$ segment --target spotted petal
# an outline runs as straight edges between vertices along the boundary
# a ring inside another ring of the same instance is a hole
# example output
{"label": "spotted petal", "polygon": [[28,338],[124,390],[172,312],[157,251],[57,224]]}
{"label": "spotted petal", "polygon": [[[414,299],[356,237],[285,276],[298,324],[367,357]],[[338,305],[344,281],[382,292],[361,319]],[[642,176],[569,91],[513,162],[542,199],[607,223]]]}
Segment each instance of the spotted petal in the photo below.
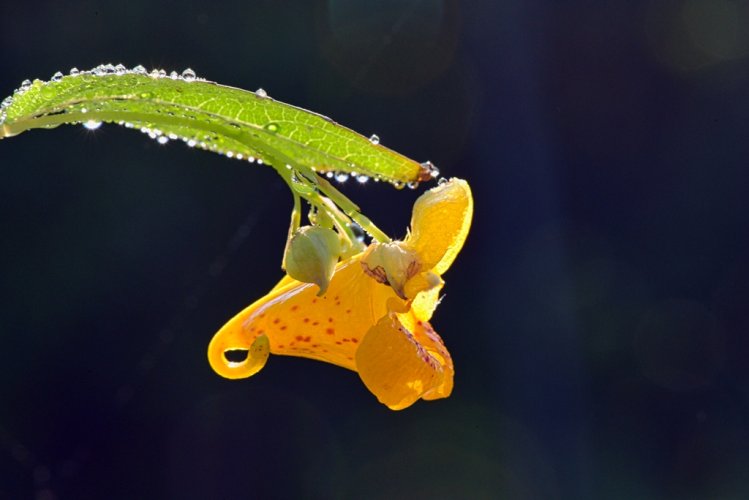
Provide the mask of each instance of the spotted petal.
{"label": "spotted petal", "polygon": [[[384,317],[370,329],[356,353],[356,363],[360,377],[369,390],[384,404],[394,410],[404,409],[429,393],[437,397],[445,397],[449,392],[448,388],[445,395],[439,394],[446,376],[443,364],[421,344],[414,334],[404,327],[396,315],[392,314]],[[449,373],[449,385],[451,390],[453,373]]]}
{"label": "spotted petal", "polygon": [[213,368],[221,375],[231,378],[248,377],[252,373],[246,373],[244,367],[234,365],[226,359],[225,352],[240,349],[248,350],[258,336],[266,335],[270,342],[270,352],[274,354],[300,356],[332,363],[356,371],[354,358],[357,347],[370,327],[389,312],[387,305],[389,299],[400,301],[390,287],[379,283],[364,274],[358,256],[339,264],[326,294],[317,298],[318,286],[284,278],[271,293],[252,304],[229,321],[214,337],[209,347],[209,360]]}

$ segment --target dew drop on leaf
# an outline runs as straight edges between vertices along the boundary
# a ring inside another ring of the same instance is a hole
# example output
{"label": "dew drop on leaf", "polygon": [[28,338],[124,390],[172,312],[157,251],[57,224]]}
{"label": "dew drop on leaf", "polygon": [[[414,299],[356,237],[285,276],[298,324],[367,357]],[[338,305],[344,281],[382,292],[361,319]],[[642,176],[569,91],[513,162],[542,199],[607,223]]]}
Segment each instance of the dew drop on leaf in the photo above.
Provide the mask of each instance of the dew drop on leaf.
{"label": "dew drop on leaf", "polygon": [[83,126],[88,130],[96,130],[101,127],[102,123],[101,121],[89,120],[85,122],[84,121]]}
{"label": "dew drop on leaf", "polygon": [[196,77],[196,73],[190,68],[186,68],[182,73],[181,75],[184,80],[188,82],[190,82],[195,81]]}
{"label": "dew drop on leaf", "polygon": [[378,135],[374,134],[370,136],[369,141],[374,145],[378,145],[380,141],[380,139]]}
{"label": "dew drop on leaf", "polygon": [[256,96],[262,98],[267,98],[268,96],[267,92],[262,88],[258,88],[255,92]]}
{"label": "dew drop on leaf", "polygon": [[340,183],[345,183],[349,178],[349,174],[344,172],[339,172],[335,174],[335,180]]}
{"label": "dew drop on leaf", "polygon": [[275,133],[279,131],[279,127],[278,124],[274,123],[270,123],[266,125],[265,126],[264,128],[270,132],[271,132]]}
{"label": "dew drop on leaf", "polygon": [[420,164],[423,170],[427,172],[432,179],[436,178],[440,175],[440,171],[431,161],[427,161]]}

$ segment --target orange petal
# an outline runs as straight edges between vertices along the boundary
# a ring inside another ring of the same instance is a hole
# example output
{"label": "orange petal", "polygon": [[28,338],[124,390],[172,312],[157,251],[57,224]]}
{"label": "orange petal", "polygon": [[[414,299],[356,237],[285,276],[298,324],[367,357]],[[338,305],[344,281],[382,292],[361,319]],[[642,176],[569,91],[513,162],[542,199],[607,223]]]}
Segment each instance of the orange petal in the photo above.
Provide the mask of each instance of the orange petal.
{"label": "orange petal", "polygon": [[356,353],[356,366],[362,380],[367,387],[380,401],[391,409],[398,410],[406,408],[425,395],[433,395],[435,389],[443,385],[444,372],[443,367],[400,322],[395,314],[388,314],[369,330]]}
{"label": "orange petal", "polygon": [[[358,256],[339,264],[325,296],[317,297],[318,287],[285,278],[268,294],[238,314],[216,333],[211,343],[216,350],[248,349],[258,336],[265,335],[269,338],[270,352],[274,354],[300,356],[324,361],[355,370],[354,358],[356,350],[368,329],[387,313],[387,300],[392,299],[400,301],[390,287],[379,283],[364,274]],[[229,364],[221,350],[221,358],[209,353],[211,357]],[[225,374],[220,370],[215,370],[220,374]]]}
{"label": "orange petal", "polygon": [[430,269],[440,275],[448,269],[461,249],[469,231],[473,212],[473,200],[470,188],[466,181],[454,178],[447,182],[431,189],[420,196],[414,205],[410,233],[406,240],[407,244],[417,251],[423,270]]}
{"label": "orange petal", "polygon": [[433,358],[437,360],[442,367],[444,374],[441,384],[435,386],[432,390],[425,392],[421,399],[429,400],[449,397],[452,391],[454,375],[454,368],[451,356],[444,344],[441,338],[427,321],[420,318],[415,310],[405,314],[398,314],[398,318],[407,329],[412,332],[415,339]]}
{"label": "orange petal", "polygon": [[[269,341],[267,336],[261,335],[255,338],[247,349],[244,343],[228,336],[215,336],[209,345],[208,354],[210,366],[220,375],[230,379],[247,378],[259,372],[265,365],[269,356]],[[226,353],[232,351],[246,351],[244,360],[235,362],[227,359]]]}

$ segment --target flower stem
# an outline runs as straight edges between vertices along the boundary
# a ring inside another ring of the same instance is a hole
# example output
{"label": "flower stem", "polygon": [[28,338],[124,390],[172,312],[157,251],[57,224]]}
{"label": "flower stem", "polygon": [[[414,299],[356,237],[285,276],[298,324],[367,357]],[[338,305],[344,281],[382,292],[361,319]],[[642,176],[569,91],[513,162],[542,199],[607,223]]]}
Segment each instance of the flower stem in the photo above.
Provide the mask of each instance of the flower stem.
{"label": "flower stem", "polygon": [[390,237],[376,226],[372,221],[361,213],[359,207],[350,200],[327,180],[317,174],[317,181],[321,191],[332,201],[339,207],[355,222],[365,231],[377,241],[382,243],[386,243],[391,241]]}

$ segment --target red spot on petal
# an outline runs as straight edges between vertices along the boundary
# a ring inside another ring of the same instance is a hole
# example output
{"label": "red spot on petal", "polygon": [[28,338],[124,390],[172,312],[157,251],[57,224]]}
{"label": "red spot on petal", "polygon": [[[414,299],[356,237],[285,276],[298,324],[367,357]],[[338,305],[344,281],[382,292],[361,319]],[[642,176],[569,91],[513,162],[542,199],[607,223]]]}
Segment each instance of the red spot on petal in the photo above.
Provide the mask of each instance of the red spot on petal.
{"label": "red spot on petal", "polygon": [[313,298],[311,302],[313,304],[315,304],[317,302],[317,298]]}
{"label": "red spot on petal", "polygon": [[342,343],[343,342],[339,341],[334,342],[338,345],[342,345]]}
{"label": "red spot on petal", "polygon": [[353,311],[351,309],[347,309],[345,312],[348,314],[349,314]]}
{"label": "red spot on petal", "polygon": [[327,328],[326,331],[327,334],[330,335],[334,335],[335,333],[335,332],[334,328]]}
{"label": "red spot on petal", "polygon": [[311,324],[314,326],[315,326],[319,325],[319,322],[317,321],[315,321]]}
{"label": "red spot on petal", "polygon": [[359,340],[355,338],[351,338],[351,342],[353,343],[357,343],[358,341]]}
{"label": "red spot on petal", "polygon": [[280,328],[281,331],[282,329],[282,331],[287,329],[287,326],[286,325],[282,325]]}
{"label": "red spot on petal", "polygon": [[303,322],[306,323],[308,323],[310,321],[309,318],[305,318],[307,317],[303,318]]}
{"label": "red spot on petal", "polygon": [[273,324],[278,324],[280,322],[280,318],[276,318],[273,320]]}
{"label": "red spot on petal", "polygon": [[329,317],[328,320],[328,322],[332,323],[334,321],[332,317]]}
{"label": "red spot on petal", "polygon": [[303,339],[306,342],[310,342],[311,340],[311,336],[308,336]]}
{"label": "red spot on petal", "polygon": [[291,311],[295,311],[298,310],[299,306],[298,305],[294,305],[291,307]]}
{"label": "red spot on petal", "polygon": [[303,341],[304,337],[300,335],[298,335],[294,338],[298,341]]}

